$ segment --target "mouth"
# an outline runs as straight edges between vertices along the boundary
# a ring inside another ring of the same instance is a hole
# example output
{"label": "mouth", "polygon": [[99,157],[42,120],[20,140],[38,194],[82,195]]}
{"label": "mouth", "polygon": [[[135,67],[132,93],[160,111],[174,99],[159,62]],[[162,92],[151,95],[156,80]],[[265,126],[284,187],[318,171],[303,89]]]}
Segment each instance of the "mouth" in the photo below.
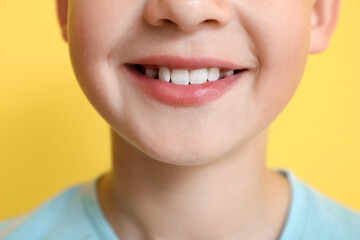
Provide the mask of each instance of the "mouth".
{"label": "mouth", "polygon": [[161,81],[178,85],[201,84],[208,82],[212,82],[216,81],[247,71],[245,68],[241,69],[226,69],[217,67],[213,67],[196,69],[172,69],[168,66],[148,65],[144,65],[137,64],[133,65],[129,65],[141,74],[145,75],[144,77],[161,80]]}
{"label": "mouth", "polygon": [[185,58],[174,56],[159,56],[140,59],[123,65],[125,71],[136,84],[142,92],[153,99],[165,104],[174,106],[189,107],[199,106],[218,99],[235,86],[239,79],[241,79],[250,69],[238,66],[228,62],[206,58]]}

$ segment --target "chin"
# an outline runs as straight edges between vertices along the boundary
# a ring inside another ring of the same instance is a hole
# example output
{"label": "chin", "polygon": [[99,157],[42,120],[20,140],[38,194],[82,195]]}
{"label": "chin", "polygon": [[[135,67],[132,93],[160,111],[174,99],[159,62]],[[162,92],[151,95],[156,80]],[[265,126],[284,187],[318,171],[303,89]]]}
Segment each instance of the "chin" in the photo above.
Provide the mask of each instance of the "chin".
{"label": "chin", "polygon": [[170,142],[163,142],[155,144],[154,143],[150,144],[143,145],[142,150],[146,155],[155,160],[166,164],[178,166],[196,166],[205,165],[216,161],[224,158],[228,154],[230,153],[233,148],[235,148],[235,142],[229,142],[223,141],[218,138],[214,139],[201,139],[197,138],[196,141],[183,141],[182,144]]}

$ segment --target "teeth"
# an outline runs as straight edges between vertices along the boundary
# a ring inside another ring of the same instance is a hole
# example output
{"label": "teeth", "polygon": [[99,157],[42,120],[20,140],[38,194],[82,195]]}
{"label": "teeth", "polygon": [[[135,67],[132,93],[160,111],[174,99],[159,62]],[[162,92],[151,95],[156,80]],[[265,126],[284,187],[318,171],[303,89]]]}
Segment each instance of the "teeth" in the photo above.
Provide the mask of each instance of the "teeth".
{"label": "teeth", "polygon": [[172,70],[171,75],[171,82],[177,85],[188,85],[189,83],[189,71],[187,70]]}
{"label": "teeth", "polygon": [[198,84],[202,84],[208,81],[215,81],[229,76],[234,75],[234,70],[226,71],[222,71],[218,68],[213,68],[205,69],[207,68],[192,70],[181,70],[175,69],[171,70],[166,67],[160,67],[159,70],[151,68],[145,68],[145,75],[151,78],[155,78],[157,77],[161,80],[166,82],[170,82],[170,81],[174,84],[179,85]]}
{"label": "teeth", "polygon": [[157,70],[153,69],[145,69],[145,75],[151,78],[155,78],[158,74]]}
{"label": "teeth", "polygon": [[220,72],[219,68],[210,68],[208,71],[208,80],[211,81],[215,81],[219,79],[220,77]]}
{"label": "teeth", "polygon": [[159,79],[166,82],[170,82],[171,77],[170,72],[170,70],[169,69],[165,67],[161,67],[159,70]]}
{"label": "teeth", "polygon": [[224,73],[224,76],[227,77],[233,75],[234,75],[234,70],[230,70],[232,71],[228,71]]}
{"label": "teeth", "polygon": [[190,80],[189,80],[191,84],[200,84],[205,83],[208,79],[208,70],[206,69],[197,69],[199,70],[194,70],[190,71]]}

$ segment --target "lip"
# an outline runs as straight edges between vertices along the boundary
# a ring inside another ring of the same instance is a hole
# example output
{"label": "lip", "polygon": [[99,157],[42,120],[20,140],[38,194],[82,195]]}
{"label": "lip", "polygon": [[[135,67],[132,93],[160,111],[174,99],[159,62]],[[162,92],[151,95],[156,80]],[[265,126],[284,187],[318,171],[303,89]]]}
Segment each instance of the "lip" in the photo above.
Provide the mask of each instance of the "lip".
{"label": "lip", "polygon": [[191,70],[196,69],[216,67],[226,69],[244,69],[245,67],[234,64],[230,62],[217,59],[201,57],[195,58],[188,58],[176,56],[166,55],[156,56],[147,57],[128,62],[128,64],[147,65],[153,65],[164,66],[168,67],[172,69],[184,69]]}
{"label": "lip", "polygon": [[[229,62],[208,58],[187,58],[172,56],[154,56],[140,59],[124,64],[125,71],[141,90],[150,97],[162,103],[173,106],[190,107],[200,106],[215,100],[219,98],[235,86],[239,79],[247,72],[247,68],[241,67]],[[215,67],[225,69],[232,69],[245,70],[231,76],[215,81],[208,81],[202,84],[176,85],[172,83],[162,81],[158,79],[151,78],[141,73],[136,69],[135,65],[150,65],[165,66],[174,69],[186,69],[188,70]]]}

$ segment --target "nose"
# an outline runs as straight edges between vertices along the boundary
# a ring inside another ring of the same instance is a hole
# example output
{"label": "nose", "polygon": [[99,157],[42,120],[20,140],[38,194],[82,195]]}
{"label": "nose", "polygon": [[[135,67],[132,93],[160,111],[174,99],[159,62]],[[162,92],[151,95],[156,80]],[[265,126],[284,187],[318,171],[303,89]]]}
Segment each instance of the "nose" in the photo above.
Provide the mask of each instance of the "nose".
{"label": "nose", "polygon": [[220,27],[228,24],[231,19],[231,8],[228,3],[228,0],[148,0],[144,10],[144,17],[147,23],[155,27],[167,25],[173,25],[177,27],[182,31],[187,32],[197,31],[201,26],[210,25]]}

